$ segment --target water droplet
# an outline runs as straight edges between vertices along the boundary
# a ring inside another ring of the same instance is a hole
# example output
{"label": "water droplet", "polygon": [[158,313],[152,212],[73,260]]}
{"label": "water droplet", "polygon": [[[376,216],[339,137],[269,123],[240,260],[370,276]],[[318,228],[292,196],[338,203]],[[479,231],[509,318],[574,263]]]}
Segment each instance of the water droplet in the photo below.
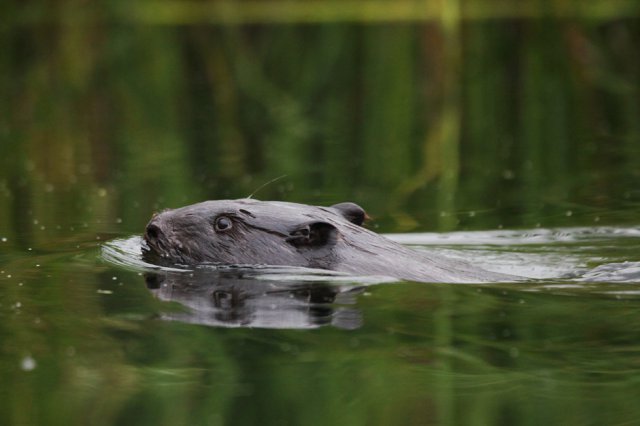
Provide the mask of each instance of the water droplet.
{"label": "water droplet", "polygon": [[1,240],[3,242],[7,242],[8,241],[6,237],[2,237]]}
{"label": "water droplet", "polygon": [[573,212],[570,210],[569,210],[565,212],[565,215],[568,217],[572,216]]}
{"label": "water droplet", "polygon": [[29,355],[27,355],[21,360],[20,365],[22,370],[25,371],[30,371],[34,370],[37,366],[37,364],[35,360]]}
{"label": "water droplet", "polygon": [[122,219],[121,218],[117,218],[116,221],[116,223],[120,224],[121,222],[122,224]]}

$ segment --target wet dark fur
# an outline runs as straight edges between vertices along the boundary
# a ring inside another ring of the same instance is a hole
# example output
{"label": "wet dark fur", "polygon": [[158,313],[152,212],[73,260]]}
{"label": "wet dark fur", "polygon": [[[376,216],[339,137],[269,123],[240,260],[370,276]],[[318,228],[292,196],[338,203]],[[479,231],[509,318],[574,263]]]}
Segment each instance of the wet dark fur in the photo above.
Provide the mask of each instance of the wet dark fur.
{"label": "wet dark fur", "polygon": [[515,277],[486,271],[464,262],[409,249],[361,226],[367,215],[360,207],[352,203],[343,203],[330,207],[323,207],[283,202],[265,202],[252,199],[208,201],[173,210],[168,210],[155,215],[146,227],[145,238],[147,247],[142,248],[146,257],[170,263],[190,265],[203,263],[255,265],[259,264],[296,266],[325,269],[363,275],[380,275],[425,282],[467,282],[512,281]]}

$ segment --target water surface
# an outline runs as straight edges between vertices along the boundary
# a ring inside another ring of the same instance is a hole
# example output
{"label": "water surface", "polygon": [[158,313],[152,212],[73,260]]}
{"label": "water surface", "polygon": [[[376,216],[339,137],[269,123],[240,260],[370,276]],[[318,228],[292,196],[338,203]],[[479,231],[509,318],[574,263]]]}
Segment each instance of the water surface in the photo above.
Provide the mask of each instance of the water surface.
{"label": "water surface", "polygon": [[36,423],[63,417],[82,423],[159,422],[190,424],[273,422],[313,423],[322,410],[325,420],[340,422],[347,413],[365,423],[372,416],[384,423],[402,418],[411,423],[472,422],[494,423],[513,412],[535,422],[591,422],[595,416],[607,424],[639,415],[634,396],[638,390],[639,269],[635,256],[640,246],[638,227],[606,227],[425,234],[395,234],[390,237],[418,248],[465,258],[487,268],[521,272],[533,278],[523,283],[481,284],[436,284],[403,282],[288,268],[196,268],[192,270],[160,268],[141,262],[138,237],[126,237],[103,243],[84,241],[72,247],[37,253],[29,249],[2,262],[2,382],[14,384],[4,390],[3,413],[15,422]]}

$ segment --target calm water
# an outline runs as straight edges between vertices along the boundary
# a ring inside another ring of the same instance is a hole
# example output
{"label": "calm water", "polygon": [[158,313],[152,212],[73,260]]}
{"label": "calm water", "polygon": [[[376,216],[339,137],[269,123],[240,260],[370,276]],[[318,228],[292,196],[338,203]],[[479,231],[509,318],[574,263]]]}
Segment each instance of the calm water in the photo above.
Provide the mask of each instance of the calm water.
{"label": "calm water", "polygon": [[[42,2],[8,2],[0,36],[0,425],[196,425],[200,424],[621,425],[640,423],[640,118],[640,30],[637,0],[599,3],[592,9],[519,2],[531,8],[497,8],[479,1],[463,11],[459,1],[418,13],[402,1],[387,8],[306,9],[302,1],[278,15],[255,3],[205,14],[195,3],[149,10],[119,2],[96,1],[79,8],[69,0],[53,15]],[[278,176],[285,176],[259,190],[255,197],[321,205],[353,200],[369,211],[372,229],[414,248],[466,259],[484,268],[527,276],[526,282],[474,285],[415,283],[287,268],[168,269],[146,264],[139,258],[140,234],[154,211],[209,199],[242,198]]]}
{"label": "calm water", "polygon": [[125,237],[101,245],[94,236],[61,239],[58,247],[19,250],[12,241],[4,241],[1,292],[3,417],[12,424],[90,423],[99,424],[162,424],[281,423],[300,424],[323,422],[438,424],[468,423],[491,424],[617,424],[640,418],[636,397],[640,389],[640,321],[637,314],[640,303],[640,227],[605,227],[427,234],[394,234],[391,238],[452,256],[463,256],[488,269],[517,271],[535,278],[526,283],[490,285],[420,284],[368,277],[348,277],[286,268],[169,270],[146,264],[139,258],[139,237]]}

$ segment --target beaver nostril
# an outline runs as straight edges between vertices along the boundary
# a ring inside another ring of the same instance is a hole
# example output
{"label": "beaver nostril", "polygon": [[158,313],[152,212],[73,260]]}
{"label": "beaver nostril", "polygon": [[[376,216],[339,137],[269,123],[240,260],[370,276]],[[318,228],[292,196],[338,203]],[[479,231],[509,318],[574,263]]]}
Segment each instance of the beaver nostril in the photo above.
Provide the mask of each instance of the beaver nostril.
{"label": "beaver nostril", "polygon": [[149,224],[146,229],[146,234],[147,240],[152,240],[154,241],[158,239],[162,233],[160,229],[157,225],[153,224]]}

